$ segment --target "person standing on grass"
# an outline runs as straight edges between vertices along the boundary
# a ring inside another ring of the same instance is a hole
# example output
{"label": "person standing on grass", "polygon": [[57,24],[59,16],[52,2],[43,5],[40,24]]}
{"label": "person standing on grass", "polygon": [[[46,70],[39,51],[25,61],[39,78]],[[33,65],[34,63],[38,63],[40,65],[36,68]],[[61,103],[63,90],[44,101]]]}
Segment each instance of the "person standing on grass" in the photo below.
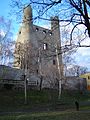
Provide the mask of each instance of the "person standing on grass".
{"label": "person standing on grass", "polygon": [[77,101],[75,101],[76,110],[79,111],[79,102]]}

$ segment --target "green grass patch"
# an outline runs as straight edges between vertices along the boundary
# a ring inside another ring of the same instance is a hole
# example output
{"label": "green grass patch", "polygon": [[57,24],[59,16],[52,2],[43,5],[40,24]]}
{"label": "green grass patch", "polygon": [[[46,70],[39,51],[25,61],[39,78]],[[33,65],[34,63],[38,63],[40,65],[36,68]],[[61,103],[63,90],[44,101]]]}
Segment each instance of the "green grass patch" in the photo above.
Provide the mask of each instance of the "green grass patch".
{"label": "green grass patch", "polygon": [[90,113],[86,112],[77,112],[73,111],[75,112],[67,111],[65,112],[50,112],[38,113],[30,114],[16,115],[2,116],[0,116],[0,120],[89,120],[90,118]]}
{"label": "green grass patch", "polygon": [[58,91],[52,90],[44,90],[40,91],[36,90],[31,90],[27,91],[27,99],[28,103],[26,106],[24,103],[24,90],[22,91],[5,90],[0,90],[0,112],[6,112],[13,111],[11,112],[18,111],[31,111],[29,112],[38,111],[46,111],[61,110],[74,109],[75,111],[75,100],[78,100],[80,104],[80,108],[85,110],[88,109],[89,111],[90,105],[90,93],[88,93],[80,94],[79,92],[71,91],[73,92],[66,91],[62,91],[61,97],[62,98],[58,99]]}

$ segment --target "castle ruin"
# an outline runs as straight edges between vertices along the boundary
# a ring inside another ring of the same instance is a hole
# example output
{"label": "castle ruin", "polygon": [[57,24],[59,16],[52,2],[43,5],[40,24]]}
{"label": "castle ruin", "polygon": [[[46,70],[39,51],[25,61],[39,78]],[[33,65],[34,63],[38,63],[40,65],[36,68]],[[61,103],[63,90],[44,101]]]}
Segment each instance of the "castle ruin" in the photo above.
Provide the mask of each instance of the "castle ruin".
{"label": "castle ruin", "polygon": [[[45,86],[49,83],[51,84],[55,82],[55,80],[59,80],[63,74],[62,65],[62,59],[61,48],[60,31],[59,24],[59,20],[57,16],[53,17],[51,17],[51,29],[47,29],[33,24],[32,9],[30,5],[28,5],[28,6],[24,8],[23,13],[23,17],[22,24],[18,33],[17,42],[16,40],[15,54],[14,67],[16,68],[25,70],[30,81],[31,80],[35,80],[39,82],[40,84],[40,78],[41,80],[43,76],[43,86]],[[53,82],[50,81],[52,80]],[[46,82],[47,81],[49,82]]]}

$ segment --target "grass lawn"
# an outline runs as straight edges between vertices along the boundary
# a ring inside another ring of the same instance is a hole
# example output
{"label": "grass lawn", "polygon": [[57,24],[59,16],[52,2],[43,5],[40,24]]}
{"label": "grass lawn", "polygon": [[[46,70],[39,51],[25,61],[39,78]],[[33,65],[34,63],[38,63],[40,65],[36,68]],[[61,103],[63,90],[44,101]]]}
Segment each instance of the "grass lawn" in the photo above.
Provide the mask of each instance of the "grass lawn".
{"label": "grass lawn", "polygon": [[64,112],[50,112],[38,113],[28,114],[14,115],[7,115],[9,116],[5,115],[7,116],[3,115],[5,116],[0,116],[0,120],[90,120],[90,112],[80,112],[72,111],[74,112],[68,111]]}
{"label": "grass lawn", "polygon": [[58,99],[58,95],[57,91],[51,90],[41,90],[43,91],[33,90],[27,91],[27,97],[28,103],[26,106],[24,103],[24,91],[20,91],[6,90],[0,90],[0,113],[3,112],[28,112],[26,113],[31,112],[31,113],[34,112],[39,112],[43,111],[41,112],[48,111],[59,111],[70,110],[74,110],[75,112],[75,100],[78,100],[80,104],[80,110],[90,110],[90,93],[87,93],[87,92],[83,94],[81,94],[77,92],[73,92],[63,91],[60,99]]}

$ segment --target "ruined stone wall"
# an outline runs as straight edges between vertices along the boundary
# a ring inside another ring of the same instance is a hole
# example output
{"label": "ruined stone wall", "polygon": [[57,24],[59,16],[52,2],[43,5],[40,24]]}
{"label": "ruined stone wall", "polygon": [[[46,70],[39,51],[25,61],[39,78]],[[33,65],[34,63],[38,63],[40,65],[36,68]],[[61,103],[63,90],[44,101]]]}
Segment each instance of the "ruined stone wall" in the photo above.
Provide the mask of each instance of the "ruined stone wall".
{"label": "ruined stone wall", "polygon": [[69,77],[65,77],[63,80],[63,84],[62,85],[63,89],[68,90],[78,90],[82,92],[84,92],[86,89],[87,84],[86,79],[81,78],[73,76],[74,77],[70,76]]}
{"label": "ruined stone wall", "polygon": [[[24,8],[24,12],[22,24],[20,29],[18,35],[16,43],[15,56],[15,60],[14,67],[21,69],[27,69],[30,77],[30,75],[32,75],[36,76],[36,79],[38,79],[37,77],[39,76],[40,78],[40,74],[44,76],[45,76],[46,72],[45,71],[50,68],[51,70],[52,66],[56,66],[57,69],[56,47],[59,51],[60,52],[61,50],[60,51],[61,46],[60,35],[59,25],[59,21],[58,17],[52,17],[51,20],[51,29],[46,29],[39,26],[33,24],[32,19],[32,11],[31,6],[26,6],[28,7]],[[62,64],[62,56],[60,53],[59,57],[59,61],[61,67]],[[17,62],[18,61],[20,62]]]}

